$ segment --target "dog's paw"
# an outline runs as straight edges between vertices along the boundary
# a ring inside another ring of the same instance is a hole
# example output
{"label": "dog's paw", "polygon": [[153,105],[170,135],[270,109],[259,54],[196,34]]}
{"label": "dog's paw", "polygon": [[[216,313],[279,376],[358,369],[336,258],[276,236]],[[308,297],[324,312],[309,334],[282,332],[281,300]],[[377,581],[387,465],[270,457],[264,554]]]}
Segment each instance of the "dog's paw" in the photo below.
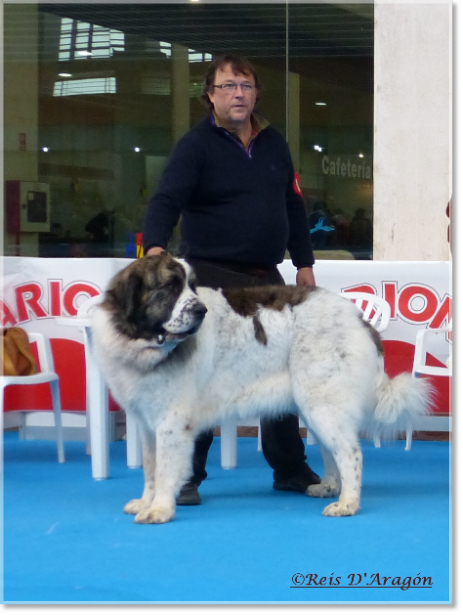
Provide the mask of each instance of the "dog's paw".
{"label": "dog's paw", "polygon": [[160,524],[165,523],[173,519],[175,515],[175,507],[157,507],[155,508],[148,508],[141,511],[135,516],[134,522],[140,524]]}
{"label": "dog's paw", "polygon": [[332,517],[347,516],[351,516],[356,514],[359,509],[358,503],[351,502],[343,504],[339,501],[327,506],[323,511],[323,515]]}
{"label": "dog's paw", "polygon": [[140,499],[135,499],[128,502],[125,506],[123,510],[124,514],[136,515],[145,509],[149,508],[150,502],[146,500]]}
{"label": "dog's paw", "polygon": [[312,497],[324,498],[335,497],[339,495],[340,491],[339,487],[333,482],[325,482],[323,481],[319,484],[315,484],[309,485],[305,493],[309,496]]}

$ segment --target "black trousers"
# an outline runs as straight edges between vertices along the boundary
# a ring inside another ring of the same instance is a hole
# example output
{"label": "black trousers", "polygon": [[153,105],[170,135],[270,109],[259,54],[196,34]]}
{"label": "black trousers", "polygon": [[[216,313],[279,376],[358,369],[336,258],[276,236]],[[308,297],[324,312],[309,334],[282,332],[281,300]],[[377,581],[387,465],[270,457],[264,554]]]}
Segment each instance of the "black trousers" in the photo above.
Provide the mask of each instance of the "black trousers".
{"label": "black trousers", "polygon": [[[274,471],[274,479],[283,480],[297,474],[304,474],[308,468],[306,463],[305,448],[299,433],[299,418],[293,414],[287,414],[279,418],[261,418],[261,429],[262,449],[266,460]],[[250,268],[238,268],[216,263],[194,259],[187,259],[195,272],[199,286],[214,288],[254,287],[268,285],[284,285],[284,281],[277,268],[267,271]],[[206,466],[208,452],[213,440],[213,429],[201,433],[196,440],[193,459],[193,475],[189,481],[199,485],[207,477]]]}

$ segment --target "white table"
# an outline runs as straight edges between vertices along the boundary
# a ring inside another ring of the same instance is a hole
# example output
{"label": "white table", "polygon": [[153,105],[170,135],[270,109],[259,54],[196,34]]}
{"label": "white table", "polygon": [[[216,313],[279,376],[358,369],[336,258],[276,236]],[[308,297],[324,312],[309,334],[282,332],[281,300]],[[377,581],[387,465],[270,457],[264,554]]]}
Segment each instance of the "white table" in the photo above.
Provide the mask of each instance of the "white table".
{"label": "white table", "polygon": [[[54,322],[61,326],[70,326],[77,327],[83,332],[84,338],[86,373],[86,398],[87,424],[89,432],[92,472],[92,477],[97,480],[107,479],[109,475],[109,426],[108,389],[95,362],[91,348],[91,317],[57,317]],[[136,427],[130,417],[127,417],[127,463],[129,468],[138,468],[142,466],[142,456]]]}

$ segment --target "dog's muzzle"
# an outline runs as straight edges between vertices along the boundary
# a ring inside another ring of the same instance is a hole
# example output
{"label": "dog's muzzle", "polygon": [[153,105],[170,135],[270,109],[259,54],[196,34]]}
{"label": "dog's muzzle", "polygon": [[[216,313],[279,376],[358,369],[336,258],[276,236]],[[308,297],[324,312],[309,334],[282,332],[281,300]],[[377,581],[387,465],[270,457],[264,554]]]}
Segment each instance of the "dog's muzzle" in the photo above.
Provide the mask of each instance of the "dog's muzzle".
{"label": "dog's muzzle", "polygon": [[208,310],[204,304],[198,301],[188,308],[188,312],[192,319],[193,324],[188,330],[177,333],[173,333],[166,330],[156,336],[156,342],[158,345],[162,345],[167,341],[181,341],[194,334],[198,331]]}
{"label": "dog's muzzle", "polygon": [[192,311],[195,317],[196,317],[201,323],[204,318],[208,310],[207,309],[205,305],[199,302],[193,307]]}
{"label": "dog's muzzle", "polygon": [[186,335],[190,335],[197,332],[208,310],[205,305],[200,302],[196,302],[189,310],[194,320],[193,326],[185,332]]}

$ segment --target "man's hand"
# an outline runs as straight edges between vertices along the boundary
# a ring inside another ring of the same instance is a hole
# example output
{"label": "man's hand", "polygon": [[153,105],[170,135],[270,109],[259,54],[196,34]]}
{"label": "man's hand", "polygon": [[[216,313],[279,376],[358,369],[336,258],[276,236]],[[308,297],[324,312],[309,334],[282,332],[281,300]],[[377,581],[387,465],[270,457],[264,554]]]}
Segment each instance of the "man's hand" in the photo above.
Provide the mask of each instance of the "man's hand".
{"label": "man's hand", "polygon": [[314,274],[312,268],[308,267],[305,267],[298,270],[296,276],[296,284],[300,286],[315,286],[316,284]]}
{"label": "man's hand", "polygon": [[166,251],[164,250],[166,249],[159,247],[151,247],[145,255],[146,256],[150,256],[159,255]]}

